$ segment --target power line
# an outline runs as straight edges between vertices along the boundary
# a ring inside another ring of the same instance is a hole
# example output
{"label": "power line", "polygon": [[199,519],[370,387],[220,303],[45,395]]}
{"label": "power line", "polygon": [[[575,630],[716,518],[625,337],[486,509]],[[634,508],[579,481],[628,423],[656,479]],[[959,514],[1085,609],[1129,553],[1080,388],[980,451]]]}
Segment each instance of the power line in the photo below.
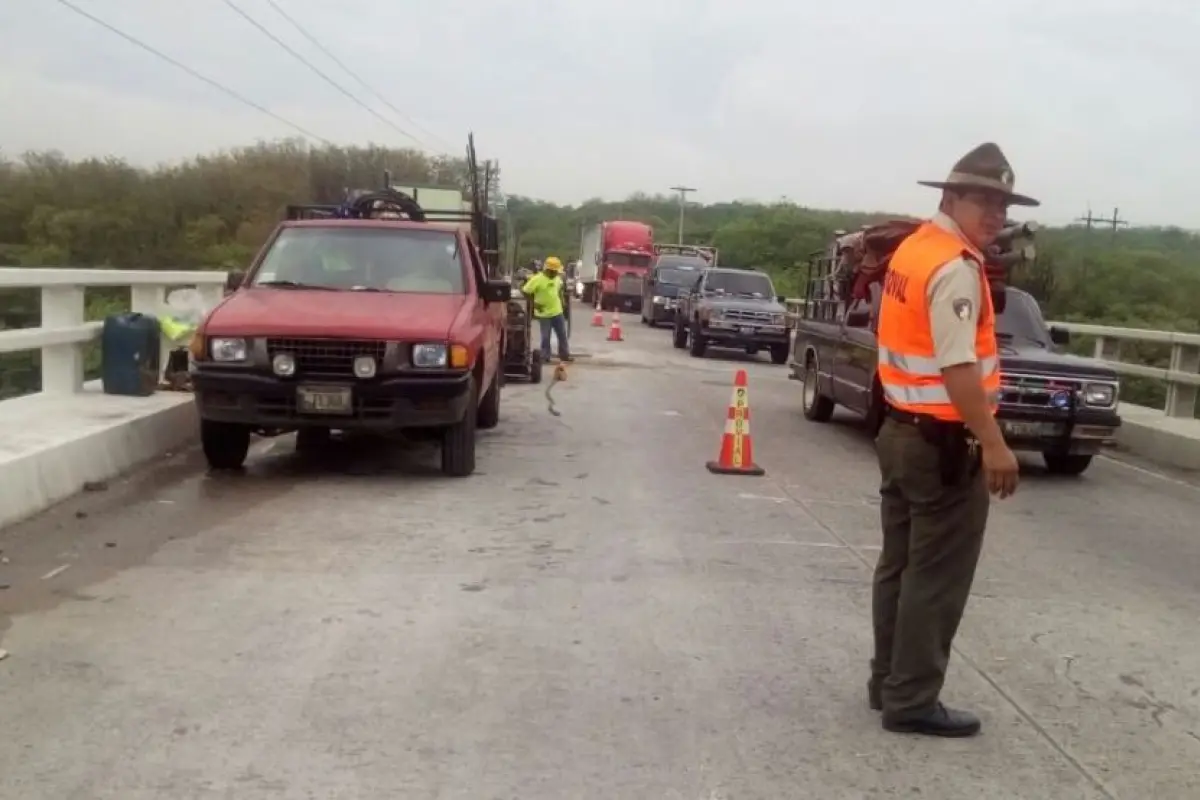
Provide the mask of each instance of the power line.
{"label": "power line", "polygon": [[408,121],[411,125],[431,138],[441,142],[449,147],[449,143],[441,137],[425,128],[413,119],[402,112],[377,90],[335,55],[312,34],[289,14],[274,0],[265,1],[285,20],[313,45],[401,119]]}
{"label": "power line", "polygon": [[256,28],[275,43],[348,98],[381,121],[420,146],[427,147],[424,143],[408,132],[367,105],[323,72],[304,57],[272,33],[264,26],[240,8],[230,0],[222,0],[228,7]]}
{"label": "power line", "polygon": [[1113,234],[1117,232],[1119,226],[1127,226],[1129,222],[1119,218],[1119,208],[1113,208],[1113,214],[1111,218],[1099,217],[1094,216],[1089,208],[1085,216],[1076,218],[1075,222],[1080,222],[1085,224],[1086,231],[1090,232],[1095,224],[1102,223],[1110,227]]}
{"label": "power line", "polygon": [[270,110],[264,106],[249,99],[230,88],[204,75],[129,34],[65,0],[57,0],[59,4],[115,34],[128,42],[166,62],[238,101],[268,116],[305,136],[331,147],[336,147],[335,143],[308,130]]}

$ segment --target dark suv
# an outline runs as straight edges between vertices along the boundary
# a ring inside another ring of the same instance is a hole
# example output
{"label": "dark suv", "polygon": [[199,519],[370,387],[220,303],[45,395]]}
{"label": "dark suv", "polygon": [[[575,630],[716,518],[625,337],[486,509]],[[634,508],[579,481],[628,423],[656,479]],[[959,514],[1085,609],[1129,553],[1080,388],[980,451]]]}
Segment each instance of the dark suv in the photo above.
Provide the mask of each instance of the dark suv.
{"label": "dark suv", "polygon": [[658,258],[644,283],[641,316],[642,323],[655,327],[661,323],[673,323],[681,295],[686,293],[695,282],[701,271],[708,266],[706,261],[698,256],[664,255]]}

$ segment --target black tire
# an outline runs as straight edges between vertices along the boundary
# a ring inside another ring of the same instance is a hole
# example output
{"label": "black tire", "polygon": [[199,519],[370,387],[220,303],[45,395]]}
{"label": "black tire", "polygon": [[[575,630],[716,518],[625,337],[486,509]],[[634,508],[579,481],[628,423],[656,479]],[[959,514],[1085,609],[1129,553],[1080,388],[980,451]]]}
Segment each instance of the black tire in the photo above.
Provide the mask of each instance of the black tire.
{"label": "black tire", "polygon": [[706,352],[707,343],[703,336],[699,331],[698,325],[693,324],[689,333],[690,344],[689,347],[689,352],[692,357],[699,358],[703,358]]}
{"label": "black tire", "polygon": [[772,344],[770,350],[771,362],[776,365],[782,365],[787,363],[789,355],[789,346],[786,344]]}
{"label": "black tire", "polygon": [[476,434],[478,415],[478,389],[472,377],[468,394],[467,408],[462,419],[444,429],[442,433],[441,468],[444,474],[451,477],[465,477],[472,474],[476,467]]}
{"label": "black tire", "polygon": [[803,412],[806,419],[818,422],[828,422],[831,418],[836,404],[832,399],[820,393],[816,360],[810,357],[806,363],[803,385]]}
{"label": "black tire", "polygon": [[1093,455],[1079,454],[1043,453],[1043,458],[1048,472],[1055,475],[1074,476],[1079,476],[1088,469],[1094,457]]}
{"label": "black tire", "polygon": [[685,349],[688,344],[688,331],[679,320],[676,320],[673,327],[673,334],[672,343],[674,348],[679,349]]}
{"label": "black tire", "polygon": [[308,452],[318,450],[328,445],[331,437],[331,429],[320,427],[305,427],[297,430],[296,437],[296,452]]}
{"label": "black tire", "polygon": [[532,384],[540,384],[542,380],[543,366],[540,351],[534,351],[531,355],[531,362],[529,374],[529,382]]}
{"label": "black tire", "polygon": [[210,468],[218,470],[235,470],[242,467],[248,454],[251,435],[249,427],[237,424],[202,420],[200,426],[200,433],[203,451]]}
{"label": "black tire", "polygon": [[479,429],[493,429],[499,424],[500,416],[500,404],[502,384],[500,378],[501,370],[498,369],[480,405],[476,424]]}

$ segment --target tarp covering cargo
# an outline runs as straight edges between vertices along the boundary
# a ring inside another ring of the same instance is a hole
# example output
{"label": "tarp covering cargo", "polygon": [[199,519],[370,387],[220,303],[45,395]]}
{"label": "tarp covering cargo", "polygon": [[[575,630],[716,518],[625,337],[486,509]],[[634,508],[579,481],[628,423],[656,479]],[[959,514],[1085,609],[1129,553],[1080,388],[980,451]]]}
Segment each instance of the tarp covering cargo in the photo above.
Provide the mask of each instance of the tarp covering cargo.
{"label": "tarp covering cargo", "polygon": [[[902,241],[914,232],[921,222],[912,220],[892,220],[835,237],[830,256],[833,261],[833,281],[838,297],[848,306],[858,301],[869,301],[871,297],[870,287],[882,280],[892,257]],[[1010,268],[1024,261],[1032,261],[1036,255],[1032,241],[1037,228],[1035,222],[1019,223],[1010,221],[986,253],[985,271],[992,289],[1000,289],[1007,282]],[[1017,246],[1021,240],[1026,240],[1025,246]]]}

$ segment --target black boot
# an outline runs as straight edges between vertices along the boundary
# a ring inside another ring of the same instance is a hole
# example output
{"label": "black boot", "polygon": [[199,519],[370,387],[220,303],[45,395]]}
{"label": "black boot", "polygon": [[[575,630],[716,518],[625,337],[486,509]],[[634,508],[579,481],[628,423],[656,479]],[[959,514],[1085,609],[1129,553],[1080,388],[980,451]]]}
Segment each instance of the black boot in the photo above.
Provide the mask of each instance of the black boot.
{"label": "black boot", "polygon": [[868,681],[867,687],[868,701],[870,709],[874,711],[882,711],[883,706],[880,687],[873,679]]}
{"label": "black boot", "polygon": [[885,713],[881,724],[886,731],[902,733],[915,733],[932,736],[947,737],[967,737],[975,735],[980,731],[981,725],[979,718],[968,712],[948,708],[939,702],[932,710],[915,715],[891,716]]}

